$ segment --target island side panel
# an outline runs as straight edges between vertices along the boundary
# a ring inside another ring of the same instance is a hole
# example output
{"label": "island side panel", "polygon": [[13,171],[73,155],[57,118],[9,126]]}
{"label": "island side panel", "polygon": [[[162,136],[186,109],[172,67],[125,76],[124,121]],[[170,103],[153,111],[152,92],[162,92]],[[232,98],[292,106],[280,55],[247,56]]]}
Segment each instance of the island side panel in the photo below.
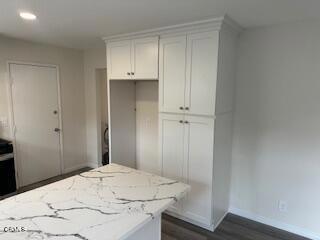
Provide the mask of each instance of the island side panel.
{"label": "island side panel", "polygon": [[160,215],[158,216],[157,216],[140,229],[131,235],[130,237],[126,238],[126,240],[161,240],[161,215]]}

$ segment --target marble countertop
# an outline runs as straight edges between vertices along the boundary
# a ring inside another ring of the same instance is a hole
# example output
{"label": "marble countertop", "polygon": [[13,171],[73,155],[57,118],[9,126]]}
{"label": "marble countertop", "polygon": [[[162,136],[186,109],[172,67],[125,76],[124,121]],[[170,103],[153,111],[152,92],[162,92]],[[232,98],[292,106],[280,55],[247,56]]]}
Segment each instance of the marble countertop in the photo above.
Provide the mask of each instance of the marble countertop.
{"label": "marble countertop", "polygon": [[154,217],[158,215],[187,193],[190,187],[182,183],[133,169],[114,164],[110,164],[63,180],[1,201],[0,206],[0,239],[11,240],[31,239],[36,240],[44,239],[57,240],[111,240],[124,239],[140,228]]}

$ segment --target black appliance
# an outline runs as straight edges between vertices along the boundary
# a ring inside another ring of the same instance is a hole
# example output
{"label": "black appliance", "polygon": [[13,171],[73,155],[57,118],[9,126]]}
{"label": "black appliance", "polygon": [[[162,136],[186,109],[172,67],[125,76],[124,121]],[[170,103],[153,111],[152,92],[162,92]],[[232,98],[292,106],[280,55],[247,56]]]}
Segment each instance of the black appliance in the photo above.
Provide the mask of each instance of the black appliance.
{"label": "black appliance", "polygon": [[13,147],[11,142],[3,139],[0,139],[0,196],[2,196],[13,192],[16,191],[15,167],[14,166]]}

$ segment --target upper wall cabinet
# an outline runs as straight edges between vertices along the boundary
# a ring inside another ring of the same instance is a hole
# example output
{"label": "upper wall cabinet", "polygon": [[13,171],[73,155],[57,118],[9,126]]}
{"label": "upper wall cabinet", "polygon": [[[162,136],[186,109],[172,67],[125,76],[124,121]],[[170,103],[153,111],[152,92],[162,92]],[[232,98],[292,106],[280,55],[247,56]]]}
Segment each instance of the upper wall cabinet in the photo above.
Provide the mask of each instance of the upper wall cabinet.
{"label": "upper wall cabinet", "polygon": [[126,41],[112,42],[107,44],[107,64],[108,74],[110,79],[131,79],[131,41],[129,40],[130,41]]}
{"label": "upper wall cabinet", "polygon": [[136,79],[158,79],[158,37],[147,38],[137,39],[132,41],[132,67],[133,77]]}
{"label": "upper wall cabinet", "polygon": [[142,79],[158,79],[158,37],[150,37],[144,38],[131,40],[111,42],[107,43],[107,63],[108,73],[109,79],[113,79],[124,80],[131,79],[135,80]]}
{"label": "upper wall cabinet", "polygon": [[160,54],[159,89],[159,107],[161,112],[178,113],[176,112],[182,113],[184,112],[185,100],[186,71],[186,47],[187,45],[186,36],[179,36],[177,37],[172,37],[161,39],[160,44]]}
{"label": "upper wall cabinet", "polygon": [[211,31],[205,32],[189,34],[178,37],[175,36],[162,38],[160,41],[160,75],[159,73],[160,109],[161,112],[176,113],[182,113],[213,116],[215,111],[215,99],[217,76],[219,31]]}
{"label": "upper wall cabinet", "polygon": [[218,56],[218,47],[219,33],[216,31],[212,32],[198,33],[188,35],[187,40],[187,63],[186,76],[185,109],[187,113],[199,115],[214,115],[215,111],[215,102],[217,78]]}

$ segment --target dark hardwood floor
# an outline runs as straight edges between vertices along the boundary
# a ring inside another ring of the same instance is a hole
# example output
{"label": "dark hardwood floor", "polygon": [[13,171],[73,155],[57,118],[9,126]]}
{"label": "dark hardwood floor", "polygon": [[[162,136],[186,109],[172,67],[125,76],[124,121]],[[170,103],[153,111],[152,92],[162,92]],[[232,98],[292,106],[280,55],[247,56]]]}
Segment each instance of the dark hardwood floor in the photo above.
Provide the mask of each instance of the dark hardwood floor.
{"label": "dark hardwood floor", "polygon": [[[163,213],[162,222],[162,240],[308,240],[308,239],[259,223],[237,216],[229,213],[227,216],[219,226],[214,233],[177,219]],[[84,168],[77,171],[51,178],[19,189],[14,193],[4,196],[0,196],[0,200],[14,195],[40,187],[89,170],[91,168]]]}
{"label": "dark hardwood floor", "polygon": [[307,238],[301,237],[275,228],[262,224],[237,216],[229,213],[226,217],[215,231],[214,233],[177,219],[163,213],[162,224],[162,240],[307,240]]}

